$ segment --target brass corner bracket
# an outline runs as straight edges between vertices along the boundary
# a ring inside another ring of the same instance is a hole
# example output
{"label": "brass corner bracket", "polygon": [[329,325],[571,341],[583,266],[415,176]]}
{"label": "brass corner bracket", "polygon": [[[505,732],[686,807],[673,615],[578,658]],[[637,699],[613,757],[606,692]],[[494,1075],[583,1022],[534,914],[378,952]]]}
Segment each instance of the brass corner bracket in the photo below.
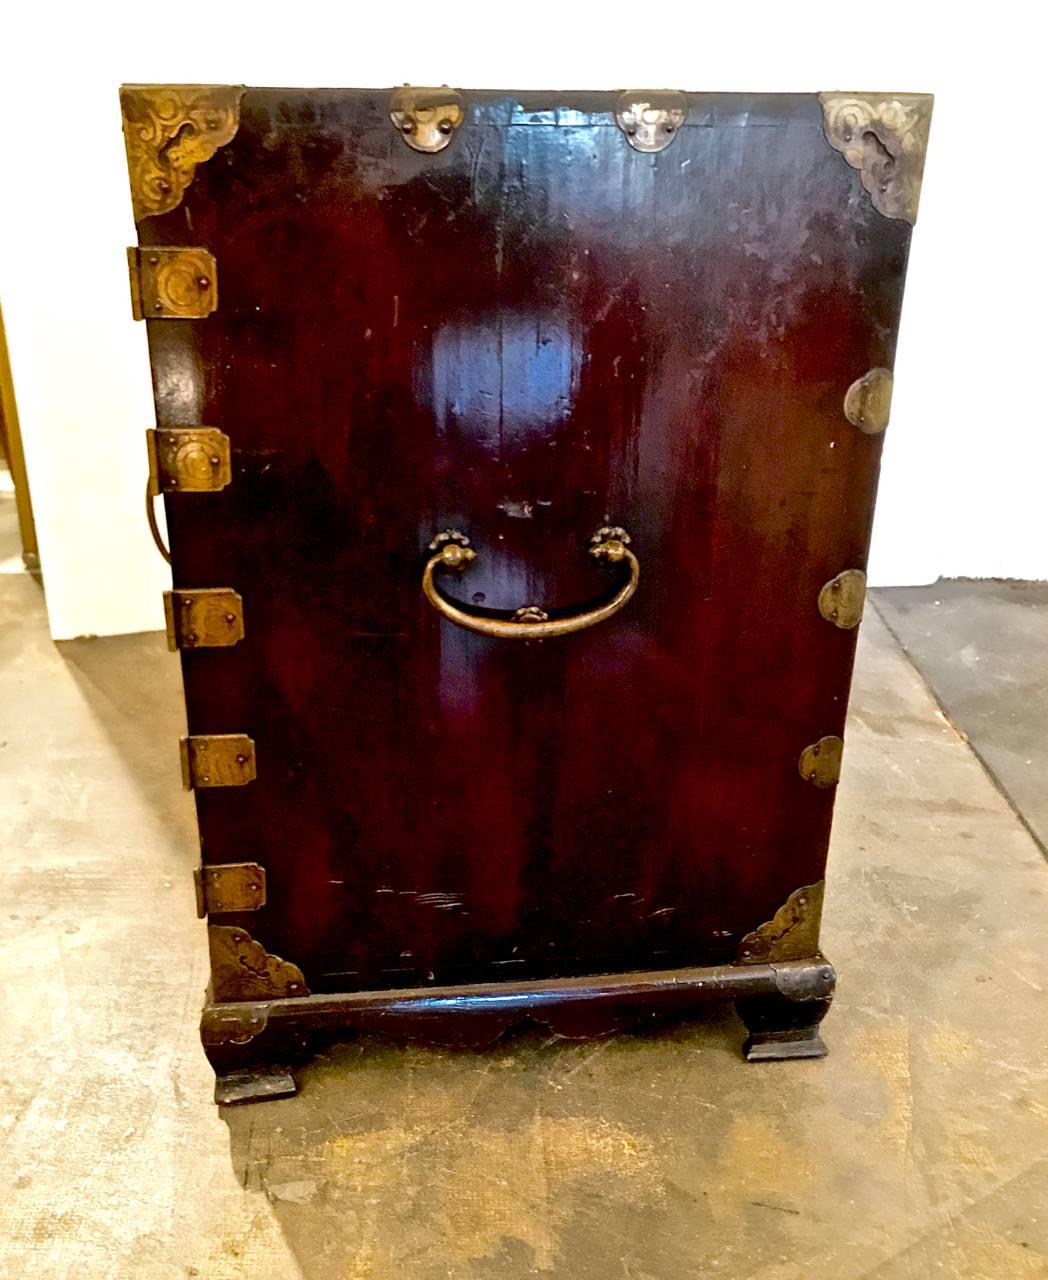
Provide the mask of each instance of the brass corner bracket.
{"label": "brass corner bracket", "polygon": [[212,978],[212,999],[217,1002],[232,1002],[306,996],[310,994],[301,969],[296,965],[269,953],[242,928],[209,924],[208,931]]}
{"label": "brass corner bracket", "polygon": [[231,142],[239,127],[241,99],[246,91],[243,86],[152,86],[122,85],[120,99],[135,222],[176,209],[193,179],[197,166],[211,158],[219,148]]}
{"label": "brass corner bracket", "polygon": [[742,938],[736,960],[736,964],[761,964],[813,958],[819,954],[819,932],[824,896],[824,880],[814,884],[797,889],[778,910],[773,918]]}
{"label": "brass corner bracket", "polygon": [[885,216],[914,224],[917,214],[933,105],[933,95],[917,94],[886,95],[855,93],[823,93],[818,96],[823,109],[825,134],[828,141],[860,175],[863,187],[869,194],[875,208]]}

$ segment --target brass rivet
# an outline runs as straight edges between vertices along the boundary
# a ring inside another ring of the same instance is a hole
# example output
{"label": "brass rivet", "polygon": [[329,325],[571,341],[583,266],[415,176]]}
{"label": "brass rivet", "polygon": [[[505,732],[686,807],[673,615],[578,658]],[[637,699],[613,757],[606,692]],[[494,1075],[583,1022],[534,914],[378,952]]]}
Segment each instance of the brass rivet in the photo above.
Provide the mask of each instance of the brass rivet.
{"label": "brass rivet", "polygon": [[210,781],[210,775],[204,774],[202,777],[202,782],[207,783]]}
{"label": "brass rivet", "polygon": [[218,456],[212,455],[209,460],[211,465],[216,467],[220,464],[220,460]]}
{"label": "brass rivet", "polygon": [[236,616],[232,613],[226,613],[225,618],[226,622],[230,624],[234,623],[236,620]]}
{"label": "brass rivet", "polygon": [[154,302],[154,310],[158,311],[162,311],[164,309],[162,301],[158,301]]}
{"label": "brass rivet", "polygon": [[664,127],[666,133],[673,133],[675,126],[671,123],[666,123]]}
{"label": "brass rivet", "polygon": [[410,121],[406,121],[402,124],[401,128],[404,133],[409,134],[414,131],[414,124]]}
{"label": "brass rivet", "polygon": [[247,762],[247,756],[243,754],[238,754],[236,757],[236,762],[241,765]]}
{"label": "brass rivet", "polygon": [[205,276],[198,277],[197,283],[202,290],[206,289],[210,286],[210,282],[209,278]]}
{"label": "brass rivet", "polygon": [[198,640],[198,636],[196,632],[191,632],[186,635],[185,639],[188,644],[195,644]]}
{"label": "brass rivet", "polygon": [[449,120],[442,120],[437,127],[439,131],[444,134],[451,134],[453,126]]}
{"label": "brass rivet", "polygon": [[149,263],[152,265],[157,265],[159,262],[159,258],[156,254],[149,256]]}

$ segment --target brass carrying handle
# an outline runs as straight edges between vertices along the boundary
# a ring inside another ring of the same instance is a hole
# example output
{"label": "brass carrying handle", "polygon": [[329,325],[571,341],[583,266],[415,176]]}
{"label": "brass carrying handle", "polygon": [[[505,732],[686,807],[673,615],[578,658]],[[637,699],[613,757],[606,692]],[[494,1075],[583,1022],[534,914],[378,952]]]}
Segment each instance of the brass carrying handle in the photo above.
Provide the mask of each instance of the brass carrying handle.
{"label": "brass carrying handle", "polygon": [[155,505],[156,498],[160,496],[160,489],[151,474],[147,479],[145,503],[147,520],[151,534],[159,552],[168,564],[172,563],[170,551],[164,544],[156,518]]}
{"label": "brass carrying handle", "polygon": [[472,549],[466,536],[457,530],[447,530],[437,535],[429,545],[434,554],[427,562],[422,577],[422,591],[428,601],[443,616],[460,627],[488,636],[509,639],[540,640],[573,633],[593,626],[609,618],[623,608],[636,591],[640,574],[639,561],[629,548],[630,536],[619,527],[603,527],[592,536],[589,554],[613,565],[624,561],[629,569],[626,579],[610,599],[591,609],[570,616],[551,618],[538,606],[521,607],[510,619],[487,612],[472,612],[453,602],[439,592],[434,581],[434,572],[439,569],[462,572],[476,560],[477,553]]}

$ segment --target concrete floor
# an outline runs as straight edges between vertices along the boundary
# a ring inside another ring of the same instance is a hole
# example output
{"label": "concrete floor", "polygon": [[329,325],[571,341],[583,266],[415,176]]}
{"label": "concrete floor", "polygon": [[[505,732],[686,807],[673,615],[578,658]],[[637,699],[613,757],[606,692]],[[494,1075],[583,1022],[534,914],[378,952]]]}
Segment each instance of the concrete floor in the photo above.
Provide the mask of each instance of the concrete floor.
{"label": "concrete floor", "polygon": [[669,1280],[727,1276],[759,1280],[915,1280],[926,1277],[1023,1280],[1048,1276],[1048,1022],[1046,1011],[1048,869],[1034,841],[871,607],[864,625],[832,853],[823,940],[842,980],[826,1029],[828,1060],[752,1066],[740,1061],[741,1028],[727,1009],[701,1023],[586,1045],[548,1044],[524,1034],[483,1055],[403,1049],[375,1042],[341,1045],[303,1072],[299,1097],[219,1113],[211,1104],[212,1078],[197,1044],[196,1019],[205,977],[203,928],[194,917],[190,873],[197,855],[191,802],[180,792],[175,743],[182,726],[177,666],[158,635],[52,645],[35,582],[20,574],[0,577],[0,807],[7,835],[1,868],[0,957],[4,975],[0,1048],[0,1274],[26,1280],[94,1279],[321,1280]]}

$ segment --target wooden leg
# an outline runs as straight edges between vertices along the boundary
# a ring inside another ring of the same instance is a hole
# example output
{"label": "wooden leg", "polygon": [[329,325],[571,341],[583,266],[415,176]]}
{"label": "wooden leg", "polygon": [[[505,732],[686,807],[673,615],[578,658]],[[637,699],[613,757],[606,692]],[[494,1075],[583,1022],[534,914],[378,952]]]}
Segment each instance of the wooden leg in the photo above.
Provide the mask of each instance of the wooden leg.
{"label": "wooden leg", "polygon": [[746,1061],[765,1061],[824,1057],[828,1052],[819,1032],[819,1027],[832,1002],[830,998],[795,1000],[783,994],[736,1001],[736,1008],[749,1033],[743,1050]]}
{"label": "wooden leg", "polygon": [[234,1105],[294,1095],[298,1090],[295,1078],[288,1066],[273,1064],[259,1064],[216,1074],[214,1101],[221,1106]]}

